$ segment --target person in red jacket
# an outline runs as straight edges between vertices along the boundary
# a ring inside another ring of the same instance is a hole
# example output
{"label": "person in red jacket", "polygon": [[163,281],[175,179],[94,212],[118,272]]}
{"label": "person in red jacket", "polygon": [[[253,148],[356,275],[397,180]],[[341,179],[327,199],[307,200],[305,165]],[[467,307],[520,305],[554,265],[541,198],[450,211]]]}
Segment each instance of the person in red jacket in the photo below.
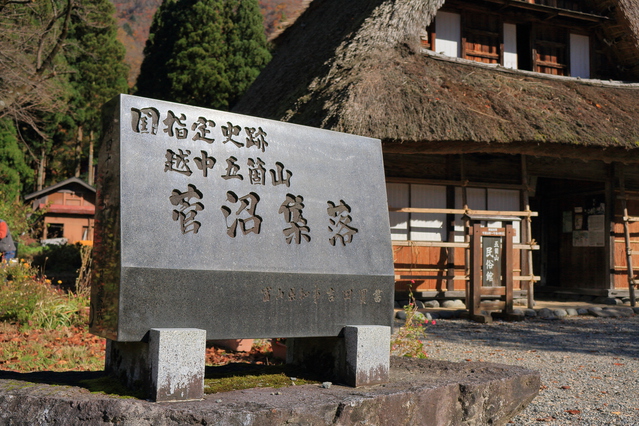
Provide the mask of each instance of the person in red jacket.
{"label": "person in red jacket", "polygon": [[0,219],[0,250],[1,260],[7,262],[15,257],[16,251],[16,247],[10,233],[8,225],[5,221]]}

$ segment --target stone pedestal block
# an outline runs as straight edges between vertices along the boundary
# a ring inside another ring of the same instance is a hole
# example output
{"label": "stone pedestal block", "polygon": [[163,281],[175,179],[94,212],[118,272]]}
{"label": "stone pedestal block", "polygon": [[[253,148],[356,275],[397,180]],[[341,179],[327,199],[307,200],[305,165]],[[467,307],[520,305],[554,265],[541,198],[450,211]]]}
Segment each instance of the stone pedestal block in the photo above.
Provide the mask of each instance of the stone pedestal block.
{"label": "stone pedestal block", "polygon": [[169,329],[151,329],[149,335],[149,357],[151,368],[151,389],[154,395],[153,399],[157,401],[188,400],[200,399],[203,397],[204,385],[206,339],[206,331],[198,329]]}
{"label": "stone pedestal block", "polygon": [[206,342],[206,330],[190,329],[166,328],[168,329],[150,329],[148,336],[148,342],[119,342],[107,340],[106,361],[105,371],[119,378],[128,388],[141,390],[150,399],[157,402],[196,400],[203,398]]}
{"label": "stone pedestal block", "polygon": [[390,348],[390,343],[391,331],[390,327],[380,326],[349,326],[344,328],[344,335],[346,350],[346,363],[345,368],[347,384],[355,387],[388,382],[389,378]]}
{"label": "stone pedestal block", "polygon": [[356,387],[387,382],[390,358],[390,344],[391,328],[384,326],[346,326],[339,337],[309,338],[301,338],[287,339],[287,363],[300,366],[307,370],[319,375],[324,379]]}

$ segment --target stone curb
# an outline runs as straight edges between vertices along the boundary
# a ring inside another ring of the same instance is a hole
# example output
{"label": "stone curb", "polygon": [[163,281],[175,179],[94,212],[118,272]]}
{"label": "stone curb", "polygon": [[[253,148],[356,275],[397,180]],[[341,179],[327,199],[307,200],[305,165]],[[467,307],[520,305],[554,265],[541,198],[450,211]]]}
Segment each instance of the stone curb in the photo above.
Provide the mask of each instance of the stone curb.
{"label": "stone curb", "polygon": [[541,382],[540,373],[516,366],[480,362],[458,363],[425,359],[415,359],[392,357],[391,362],[391,380],[386,384],[356,388],[335,385],[331,386],[315,385],[292,386],[276,390],[272,388],[259,388],[208,395],[202,401],[161,403],[89,393],[86,389],[69,386],[54,386],[15,379],[0,380],[0,424],[29,425],[122,425],[141,426],[214,425],[277,426],[285,424],[310,425],[351,425],[360,424],[389,425],[393,424],[410,425],[428,424],[463,425],[505,424],[528,405],[539,392]]}

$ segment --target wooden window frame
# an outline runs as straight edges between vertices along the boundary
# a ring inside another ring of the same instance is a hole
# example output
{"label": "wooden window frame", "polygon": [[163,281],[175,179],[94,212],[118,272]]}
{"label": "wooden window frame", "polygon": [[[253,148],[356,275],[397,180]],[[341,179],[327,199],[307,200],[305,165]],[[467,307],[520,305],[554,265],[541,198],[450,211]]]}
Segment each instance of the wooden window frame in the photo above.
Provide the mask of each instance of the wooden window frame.
{"label": "wooden window frame", "polygon": [[[462,7],[466,3],[453,2],[439,11],[460,14],[460,37],[461,43],[459,57],[468,60],[486,63],[487,62],[479,59],[485,56],[488,62],[504,66],[504,23],[516,25],[518,30],[517,40],[521,37],[518,32],[525,28],[530,28],[529,33],[521,38],[529,39],[530,46],[527,51],[517,49],[517,55],[525,59],[518,61],[517,69],[528,70],[542,74],[566,76],[571,76],[570,63],[570,34],[590,35],[587,29],[564,22],[553,24],[532,16],[520,17],[510,14],[505,15],[473,4]],[[498,51],[496,55],[492,54],[484,55],[477,51],[471,51],[469,44],[469,30],[468,26],[469,14],[479,14],[494,16],[497,20],[498,30],[496,47]],[[438,32],[435,18],[432,23],[427,27],[426,31],[428,42],[425,47],[437,52]],[[590,41],[590,74],[592,79],[596,75],[595,58],[594,52],[595,46],[592,35]],[[541,61],[540,55],[553,50],[553,46],[564,53],[553,61]],[[545,31],[541,29],[546,29],[550,32],[561,33],[561,37],[554,37],[555,40],[561,39],[561,41],[541,40],[538,35]],[[546,7],[556,7],[556,0],[555,6],[543,5],[541,1],[529,0],[520,0],[517,2],[539,5]],[[543,49],[543,45],[549,46],[549,49]],[[495,3],[499,0],[490,0]],[[523,62],[522,68],[518,66]]]}

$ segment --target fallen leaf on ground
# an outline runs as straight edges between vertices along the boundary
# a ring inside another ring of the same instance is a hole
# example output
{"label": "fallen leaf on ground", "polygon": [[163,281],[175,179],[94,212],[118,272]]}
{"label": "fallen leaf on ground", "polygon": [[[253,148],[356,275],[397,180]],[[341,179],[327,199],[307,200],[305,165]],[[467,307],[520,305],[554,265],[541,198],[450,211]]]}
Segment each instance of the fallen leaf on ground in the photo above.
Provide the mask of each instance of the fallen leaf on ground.
{"label": "fallen leaf on ground", "polygon": [[554,416],[546,416],[548,417],[538,418],[537,417],[536,421],[544,422],[548,421],[552,421],[556,419]]}

